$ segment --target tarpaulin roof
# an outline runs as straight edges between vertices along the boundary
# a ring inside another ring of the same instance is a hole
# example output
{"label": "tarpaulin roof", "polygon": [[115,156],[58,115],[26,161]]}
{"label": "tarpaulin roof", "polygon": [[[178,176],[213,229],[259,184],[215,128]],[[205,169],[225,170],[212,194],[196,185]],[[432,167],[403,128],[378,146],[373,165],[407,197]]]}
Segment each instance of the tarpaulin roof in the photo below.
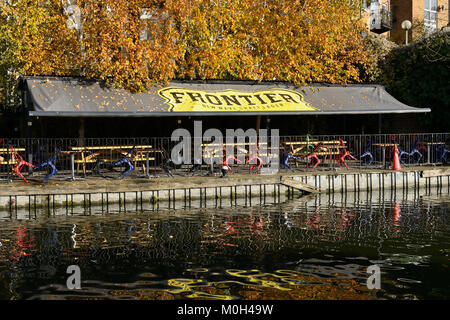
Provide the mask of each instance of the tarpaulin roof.
{"label": "tarpaulin roof", "polygon": [[221,115],[313,115],[350,114],[407,113],[430,112],[430,108],[416,108],[405,105],[394,98],[381,85],[336,85],[314,84],[307,87],[299,87],[283,82],[219,81],[172,81],[166,85],[155,85],[145,93],[131,93],[125,90],[107,87],[96,81],[89,81],[78,78],[34,77],[27,77],[25,81],[31,97],[30,116],[124,117],[129,116],[198,116]]}

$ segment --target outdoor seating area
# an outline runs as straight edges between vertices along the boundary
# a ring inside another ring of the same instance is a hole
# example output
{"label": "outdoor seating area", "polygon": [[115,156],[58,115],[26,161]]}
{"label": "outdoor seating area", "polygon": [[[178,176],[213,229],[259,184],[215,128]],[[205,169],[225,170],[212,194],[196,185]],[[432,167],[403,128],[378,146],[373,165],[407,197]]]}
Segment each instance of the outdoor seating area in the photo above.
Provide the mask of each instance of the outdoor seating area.
{"label": "outdoor seating area", "polygon": [[149,171],[150,161],[154,161],[155,157],[149,156],[154,154],[163,152],[163,150],[157,149],[153,149],[151,145],[137,145],[131,146],[115,145],[92,146],[70,147],[68,151],[62,151],[62,153],[71,156],[71,171],[75,173],[75,164],[77,165],[76,172],[78,173],[81,165],[83,176],[86,176],[87,168],[92,164],[97,174],[101,175],[101,166],[106,165],[119,166],[123,164],[128,168],[118,176],[123,178],[136,168],[138,163],[142,164],[142,169],[144,174]]}
{"label": "outdoor seating area", "polygon": [[394,135],[297,136],[281,136],[279,146],[272,146],[265,142],[255,143],[202,143],[203,163],[178,164],[171,157],[171,150],[177,143],[168,138],[88,139],[2,139],[0,145],[0,179],[4,181],[40,181],[45,183],[50,179],[71,180],[93,178],[109,179],[167,177],[179,176],[210,175],[224,176],[228,174],[259,174],[262,168],[269,166],[268,156],[277,162],[281,172],[361,169],[391,169],[396,146],[402,166],[428,166],[447,165],[450,157],[449,143],[450,134],[398,134]]}

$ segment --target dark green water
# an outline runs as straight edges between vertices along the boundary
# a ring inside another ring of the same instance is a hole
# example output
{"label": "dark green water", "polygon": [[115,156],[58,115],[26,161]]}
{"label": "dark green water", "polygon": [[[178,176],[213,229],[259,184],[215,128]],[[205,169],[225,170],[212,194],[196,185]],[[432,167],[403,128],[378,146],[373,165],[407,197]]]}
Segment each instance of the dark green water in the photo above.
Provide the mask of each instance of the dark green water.
{"label": "dark green water", "polygon": [[[90,208],[89,213],[57,215],[43,212],[24,218],[3,215],[0,221],[0,299],[450,299],[449,255],[450,245],[450,196],[370,195],[363,194],[336,199],[324,197],[291,200],[278,204],[255,205],[251,207],[209,208],[186,210],[130,212],[102,212],[101,208]],[[367,268],[371,265],[378,265],[381,270],[381,290],[370,290],[366,288]],[[79,265],[81,272],[81,290],[69,290],[66,285],[68,265]]]}

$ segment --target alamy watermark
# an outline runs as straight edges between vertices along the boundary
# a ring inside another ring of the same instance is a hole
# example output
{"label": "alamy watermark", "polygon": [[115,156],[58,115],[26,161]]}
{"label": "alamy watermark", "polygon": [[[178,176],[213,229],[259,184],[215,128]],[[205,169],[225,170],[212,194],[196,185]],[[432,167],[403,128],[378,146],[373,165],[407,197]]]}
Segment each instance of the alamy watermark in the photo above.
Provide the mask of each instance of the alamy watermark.
{"label": "alamy watermark", "polygon": [[[226,129],[225,136],[219,129],[211,128],[203,132],[202,121],[194,121],[194,131],[193,136],[189,130],[182,128],[174,130],[171,136],[171,142],[179,142],[172,149],[170,154],[171,160],[175,165],[187,164],[198,165],[205,163],[210,165],[215,164],[224,165],[224,158],[229,164],[238,163],[244,163],[261,166],[260,173],[274,173],[278,172],[279,166],[279,147],[280,143],[279,134],[279,129],[271,129],[269,134],[268,129],[260,129],[259,132],[252,128],[245,131],[241,128],[237,129]],[[233,156],[227,159],[229,155]]]}
{"label": "alamy watermark", "polygon": [[79,266],[77,265],[71,265],[67,268],[66,272],[67,274],[71,274],[67,279],[66,284],[68,289],[72,290],[75,289],[81,289],[81,271]]}
{"label": "alamy watermark", "polygon": [[379,266],[377,265],[372,265],[367,268],[367,273],[371,275],[367,278],[366,284],[368,289],[370,290],[377,289],[381,289],[381,271]]}

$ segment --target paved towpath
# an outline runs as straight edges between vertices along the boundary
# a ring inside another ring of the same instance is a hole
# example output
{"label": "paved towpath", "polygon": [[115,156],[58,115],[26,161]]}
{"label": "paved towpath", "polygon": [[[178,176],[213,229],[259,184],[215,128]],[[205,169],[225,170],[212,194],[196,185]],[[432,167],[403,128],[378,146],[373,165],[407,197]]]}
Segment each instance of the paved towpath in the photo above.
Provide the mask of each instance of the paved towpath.
{"label": "paved towpath", "polygon": [[[65,180],[57,175],[53,177],[44,185],[41,178],[34,177],[30,177],[28,184],[20,180],[16,179],[12,182],[0,181],[0,196],[17,195],[44,194],[60,194],[83,193],[109,192],[142,191],[210,187],[221,187],[256,184],[276,184],[280,183],[282,177],[321,175],[329,175],[388,172],[392,172],[392,170],[354,169],[347,170],[343,169],[336,171],[329,171],[289,172],[285,171],[281,173],[269,175],[249,174],[230,174],[223,178],[219,176],[183,176],[167,177],[145,178],[135,178],[127,177],[123,180],[111,179],[107,179],[100,177],[88,176],[87,178],[74,181],[69,180]],[[450,175],[450,167],[422,167],[412,167],[402,168],[404,172],[410,171],[439,172],[442,174]]]}

